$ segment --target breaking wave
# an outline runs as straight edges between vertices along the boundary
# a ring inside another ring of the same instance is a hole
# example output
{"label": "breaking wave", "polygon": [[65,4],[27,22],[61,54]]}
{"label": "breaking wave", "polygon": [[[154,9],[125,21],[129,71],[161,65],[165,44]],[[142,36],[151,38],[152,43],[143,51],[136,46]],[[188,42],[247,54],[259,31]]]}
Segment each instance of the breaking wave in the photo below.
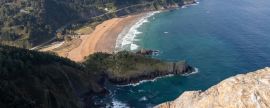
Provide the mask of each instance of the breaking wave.
{"label": "breaking wave", "polygon": [[141,34],[143,32],[141,32],[137,29],[145,23],[149,22],[148,19],[149,18],[154,15],[158,13],[160,13],[160,11],[154,11],[149,13],[143,17],[137,22],[132,26],[130,27],[131,28],[127,27],[119,34],[117,39],[116,41],[116,45],[115,47],[116,51],[127,50],[135,50],[139,48],[140,47],[136,44],[134,42],[138,41],[135,39],[137,35]]}

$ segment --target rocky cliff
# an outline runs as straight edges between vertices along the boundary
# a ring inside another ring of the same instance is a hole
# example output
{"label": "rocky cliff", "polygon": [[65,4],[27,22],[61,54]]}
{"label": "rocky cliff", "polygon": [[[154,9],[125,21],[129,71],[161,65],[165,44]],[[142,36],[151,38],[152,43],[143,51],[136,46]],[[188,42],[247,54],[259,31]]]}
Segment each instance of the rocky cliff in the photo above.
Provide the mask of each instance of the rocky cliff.
{"label": "rocky cliff", "polygon": [[[144,62],[138,62],[134,64],[135,65],[130,67],[132,68],[127,71],[121,71],[123,70],[117,71],[111,71],[107,72],[109,81],[116,84],[124,84],[137,83],[143,80],[150,80],[155,78],[158,77],[169,75],[171,74],[178,75],[190,73],[194,71],[196,71],[184,61],[174,62],[169,62],[155,61],[154,63]],[[118,74],[115,74],[116,73]],[[122,74],[119,74],[120,73]]]}
{"label": "rocky cliff", "polygon": [[218,84],[203,92],[199,91],[194,91],[184,92],[179,98],[174,101],[165,103],[157,106],[157,108],[270,108],[270,68],[266,68],[260,70],[243,75],[243,74],[232,77],[225,80]]}
{"label": "rocky cliff", "polygon": [[153,79],[157,77],[163,76],[171,74],[181,74],[190,73],[195,70],[184,61],[174,62],[168,62],[141,55],[136,54],[134,53],[123,51],[124,52],[119,52],[116,54],[96,53],[88,57],[84,64],[85,64],[86,68],[93,72],[102,73],[107,77],[110,82],[117,84],[125,84],[136,83],[142,80],[146,80]]}

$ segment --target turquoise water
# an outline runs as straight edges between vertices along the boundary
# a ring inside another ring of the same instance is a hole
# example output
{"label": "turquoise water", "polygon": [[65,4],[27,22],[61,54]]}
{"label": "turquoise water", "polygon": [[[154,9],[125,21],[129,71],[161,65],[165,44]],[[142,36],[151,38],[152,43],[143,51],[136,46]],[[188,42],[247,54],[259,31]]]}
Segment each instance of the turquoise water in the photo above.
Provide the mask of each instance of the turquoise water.
{"label": "turquoise water", "polygon": [[138,29],[143,33],[138,35],[136,44],[144,48],[160,50],[161,54],[157,58],[171,61],[180,60],[187,60],[189,64],[198,68],[199,69],[199,73],[187,76],[175,76],[162,78],[151,82],[146,82],[136,86],[127,86],[123,87],[115,86],[108,86],[112,94],[105,99],[104,98],[103,102],[116,107],[140,107],[138,108],[150,107],[166,101],[172,100],[176,98],[185,91],[194,90],[205,90],[223,80],[231,76],[238,74],[256,70],[270,65],[270,0],[199,0],[200,4],[198,5],[172,11],[164,12],[155,15],[149,19],[149,22],[143,25]]}

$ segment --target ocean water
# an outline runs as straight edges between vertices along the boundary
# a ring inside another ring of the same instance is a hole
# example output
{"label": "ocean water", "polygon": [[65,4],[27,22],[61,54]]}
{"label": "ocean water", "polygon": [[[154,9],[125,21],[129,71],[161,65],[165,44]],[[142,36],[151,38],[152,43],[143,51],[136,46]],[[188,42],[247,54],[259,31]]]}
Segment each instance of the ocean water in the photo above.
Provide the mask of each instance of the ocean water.
{"label": "ocean water", "polygon": [[108,107],[125,108],[125,107],[140,108],[152,107],[157,104],[175,99],[185,91],[196,90],[205,90],[212,86],[229,77],[239,74],[256,70],[270,65],[270,0],[200,0],[198,5],[190,6],[185,8],[164,12],[158,13],[148,18],[148,21],[137,28],[138,32],[131,43],[137,46],[134,48],[145,48],[159,50],[161,53],[156,58],[170,61],[187,60],[189,64],[197,68],[198,68],[198,73],[186,76],[169,76],[150,81],[139,83],[141,84],[122,86],[116,86],[108,85],[107,87],[110,91],[110,95],[98,101],[98,102],[103,103]]}

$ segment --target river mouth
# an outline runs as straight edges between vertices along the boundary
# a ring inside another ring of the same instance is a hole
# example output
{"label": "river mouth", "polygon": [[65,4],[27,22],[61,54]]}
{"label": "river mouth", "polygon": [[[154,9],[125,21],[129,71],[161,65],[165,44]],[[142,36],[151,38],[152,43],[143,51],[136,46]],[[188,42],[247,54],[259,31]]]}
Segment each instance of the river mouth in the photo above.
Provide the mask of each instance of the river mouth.
{"label": "river mouth", "polygon": [[150,81],[133,86],[124,86],[108,85],[106,86],[110,93],[107,97],[98,99],[98,103],[103,104],[108,107],[142,107],[140,108],[152,107],[163,102],[173,100],[185,91],[196,90],[205,90],[210,87],[227,78],[234,75],[253,71],[270,65],[270,19],[269,21],[270,15],[270,1],[264,0],[259,1],[249,0],[241,0],[237,1],[229,0],[224,1],[208,0],[201,0],[199,5],[167,12],[162,12],[148,18],[149,22],[140,26],[137,30],[141,32],[137,37],[134,43],[140,47],[151,49],[159,50],[160,54],[154,57],[164,60],[187,60],[190,65],[199,68],[199,73],[186,76],[182,76],[178,75],[159,79],[154,81]]}

